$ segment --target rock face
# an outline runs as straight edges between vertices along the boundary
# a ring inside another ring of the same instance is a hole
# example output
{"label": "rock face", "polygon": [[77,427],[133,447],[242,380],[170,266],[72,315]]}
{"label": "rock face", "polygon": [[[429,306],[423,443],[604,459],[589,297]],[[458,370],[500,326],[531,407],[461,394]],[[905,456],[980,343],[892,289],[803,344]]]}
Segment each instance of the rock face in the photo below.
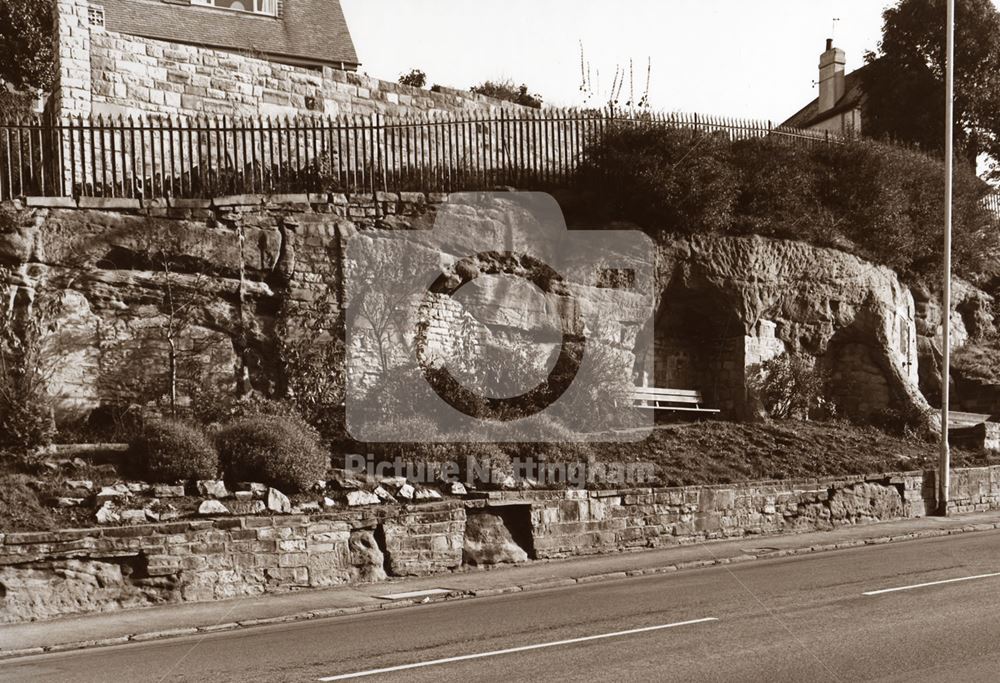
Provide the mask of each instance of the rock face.
{"label": "rock face", "polygon": [[113,611],[131,607],[145,606],[151,603],[178,599],[175,583],[167,579],[156,585],[148,580],[136,582],[131,579],[133,568],[130,564],[87,559],[83,560],[68,559],[40,565],[36,568],[24,567],[0,567],[0,586],[4,587],[3,610],[0,610],[0,623],[9,623],[50,618],[75,613]]}
{"label": "rock face", "polygon": [[[6,306],[24,314],[47,315],[59,320],[45,347],[59,361],[49,386],[58,403],[57,418],[62,421],[99,417],[102,404],[124,401],[147,403],[164,396],[170,292],[186,309],[178,380],[182,394],[199,385],[226,391],[255,388],[268,393],[281,379],[275,349],[279,341],[314,341],[315,320],[341,321],[346,239],[376,224],[396,228],[427,227],[441,198],[382,196],[378,199],[333,197],[329,203],[267,204],[257,200],[246,205],[114,213],[94,210],[30,209],[18,212],[16,226],[0,235],[0,291]],[[836,370],[837,391],[850,412],[865,413],[896,403],[925,406],[917,388],[917,335],[913,299],[892,272],[841,252],[793,242],[758,238],[681,238],[659,246],[656,280],[657,310],[654,321],[636,319],[639,306],[618,309],[607,339],[631,359],[636,377],[662,387],[702,390],[708,403],[735,417],[745,413],[744,382],[748,368],[786,350],[806,351]],[[488,273],[491,262],[450,264],[459,280],[483,271],[463,296],[484,304],[500,294],[513,304],[487,307],[477,327],[495,345],[529,342],[544,351],[557,342],[559,320],[572,300],[556,291],[539,296],[525,283]],[[605,305],[607,287],[567,285],[583,310]],[[472,227],[494,230],[503,222],[494,214],[462,216]],[[655,329],[655,343],[639,349],[633,341],[644,324]],[[434,330],[447,356],[447,341],[458,337]],[[980,321],[978,312],[962,319]]]}
{"label": "rock face", "polygon": [[463,563],[478,566],[525,562],[529,559],[526,552],[514,540],[509,530],[500,516],[488,513],[479,513],[467,516],[463,556]]}
{"label": "rock face", "polygon": [[371,530],[359,530],[351,533],[348,544],[350,553],[350,563],[353,569],[353,581],[367,583],[382,581],[386,580],[387,576],[384,567],[384,555],[379,547],[374,535]]}
{"label": "rock face", "polygon": [[[916,304],[916,325],[918,337],[919,385],[923,394],[935,406],[940,406],[943,316],[939,299],[925,288],[919,287],[913,291]],[[992,297],[964,280],[954,277],[952,287],[952,309],[949,320],[952,349],[958,349],[971,342],[991,336],[997,329],[993,313],[995,302]],[[979,387],[962,385],[962,378],[953,373],[952,399],[958,409],[974,412],[994,413],[995,401],[989,400],[977,406],[974,395]]]}
{"label": "rock face", "polygon": [[660,292],[653,349],[640,350],[645,376],[655,386],[702,390],[707,402],[737,416],[745,414],[745,382],[748,369],[787,350],[813,354],[831,370],[836,396],[849,413],[864,415],[893,404],[927,406],[917,387],[917,340],[913,297],[892,271],[836,250],[819,248],[796,242],[761,238],[694,237],[676,240],[661,247],[657,263]]}

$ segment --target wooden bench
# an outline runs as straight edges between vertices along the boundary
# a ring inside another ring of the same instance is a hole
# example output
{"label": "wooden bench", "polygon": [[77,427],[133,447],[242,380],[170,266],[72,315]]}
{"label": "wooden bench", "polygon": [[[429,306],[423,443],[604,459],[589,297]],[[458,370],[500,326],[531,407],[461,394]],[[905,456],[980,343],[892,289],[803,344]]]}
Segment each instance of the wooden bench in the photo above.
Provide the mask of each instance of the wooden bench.
{"label": "wooden bench", "polygon": [[635,407],[651,410],[675,411],[718,414],[721,410],[701,407],[703,401],[702,392],[695,390],[665,389],[650,387],[635,387],[631,395]]}

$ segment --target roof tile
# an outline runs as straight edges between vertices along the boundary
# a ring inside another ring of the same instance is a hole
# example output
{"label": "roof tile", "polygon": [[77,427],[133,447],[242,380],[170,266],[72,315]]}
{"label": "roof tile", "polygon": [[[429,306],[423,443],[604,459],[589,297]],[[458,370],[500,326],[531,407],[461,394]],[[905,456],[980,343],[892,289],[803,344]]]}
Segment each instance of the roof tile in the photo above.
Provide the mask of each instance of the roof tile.
{"label": "roof tile", "polygon": [[257,52],[270,57],[329,64],[358,65],[358,57],[339,0],[283,0],[283,16],[279,18],[243,12],[192,5],[185,0],[94,0],[105,8],[105,24],[108,31],[167,41],[240,51]]}

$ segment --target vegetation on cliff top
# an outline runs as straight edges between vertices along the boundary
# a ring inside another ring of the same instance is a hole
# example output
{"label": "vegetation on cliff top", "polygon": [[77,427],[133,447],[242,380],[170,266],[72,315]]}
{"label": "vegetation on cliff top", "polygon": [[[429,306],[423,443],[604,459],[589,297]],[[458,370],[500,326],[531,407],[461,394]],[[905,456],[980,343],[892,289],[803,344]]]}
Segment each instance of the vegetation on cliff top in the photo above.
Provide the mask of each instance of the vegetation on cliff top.
{"label": "vegetation on cliff top", "polygon": [[[867,140],[806,144],[778,137],[732,141],[723,135],[689,129],[620,125],[605,131],[575,178],[589,216],[605,220],[625,219],[635,222],[655,236],[674,234],[758,235],[804,241],[821,246],[838,248],[891,267],[909,281],[934,280],[940,271],[943,204],[943,163],[917,151]],[[980,203],[989,187],[962,164],[956,172],[954,254],[956,273],[980,284],[995,274],[1000,232],[995,220]]]}

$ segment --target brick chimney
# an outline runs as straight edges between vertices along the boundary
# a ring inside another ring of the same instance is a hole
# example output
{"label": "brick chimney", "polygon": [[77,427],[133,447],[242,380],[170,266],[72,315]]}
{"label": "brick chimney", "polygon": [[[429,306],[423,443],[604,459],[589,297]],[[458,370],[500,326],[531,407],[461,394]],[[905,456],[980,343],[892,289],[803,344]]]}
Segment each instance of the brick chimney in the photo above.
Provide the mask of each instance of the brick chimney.
{"label": "brick chimney", "polygon": [[820,56],[819,71],[819,87],[818,112],[823,113],[835,107],[844,94],[845,90],[845,66],[846,60],[844,51],[834,47],[832,39],[827,39],[825,52]]}

